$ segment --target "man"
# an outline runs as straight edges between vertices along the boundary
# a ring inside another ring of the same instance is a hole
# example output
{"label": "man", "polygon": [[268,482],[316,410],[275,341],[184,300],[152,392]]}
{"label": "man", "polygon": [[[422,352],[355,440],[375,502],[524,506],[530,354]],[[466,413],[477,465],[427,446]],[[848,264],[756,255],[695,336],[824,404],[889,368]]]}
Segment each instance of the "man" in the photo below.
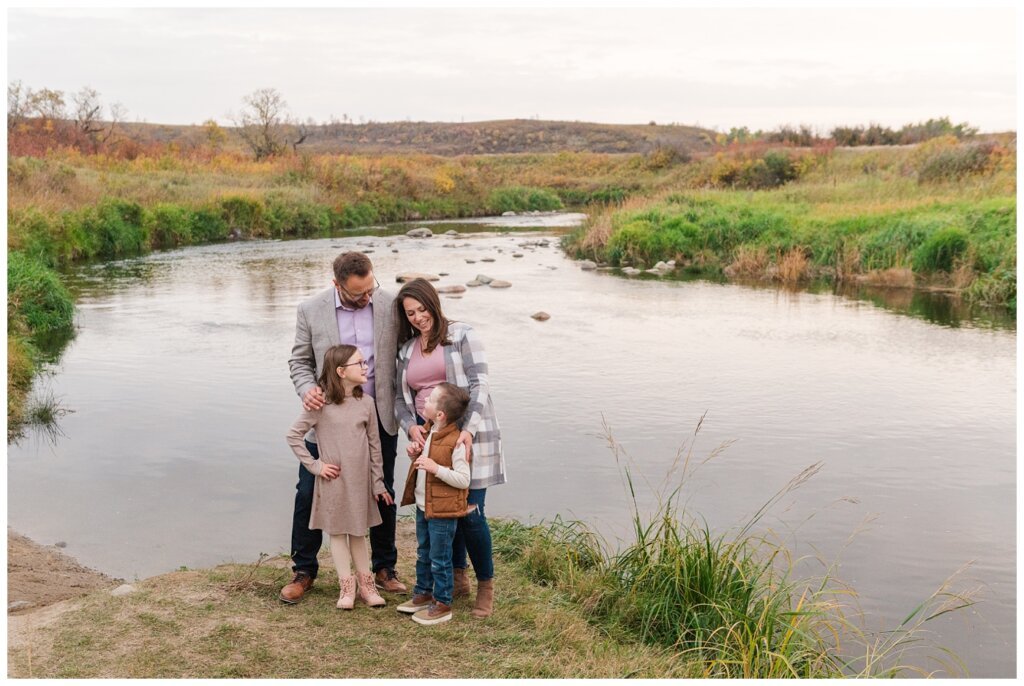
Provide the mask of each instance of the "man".
{"label": "man", "polygon": [[[385,486],[394,500],[394,469],[397,446],[397,423],[394,416],[396,333],[393,318],[393,296],[380,289],[369,258],[361,252],[347,252],[338,256],[333,263],[333,287],[320,292],[298,305],[295,341],[289,362],[291,378],[305,410],[319,410],[325,403],[324,392],[317,384],[325,351],[333,345],[348,344],[358,347],[369,366],[364,392],[374,398],[377,410]],[[291,553],[295,578],[281,590],[280,599],[287,603],[297,603],[311,587],[318,573],[317,555],[322,544],[322,531],[308,529],[315,477],[300,465],[293,519]],[[372,567],[377,585],[391,593],[405,593],[408,589],[398,580],[395,570],[397,551],[395,543],[396,505],[377,502],[383,523],[370,529]],[[314,458],[319,458],[314,431],[306,435],[306,446]]]}

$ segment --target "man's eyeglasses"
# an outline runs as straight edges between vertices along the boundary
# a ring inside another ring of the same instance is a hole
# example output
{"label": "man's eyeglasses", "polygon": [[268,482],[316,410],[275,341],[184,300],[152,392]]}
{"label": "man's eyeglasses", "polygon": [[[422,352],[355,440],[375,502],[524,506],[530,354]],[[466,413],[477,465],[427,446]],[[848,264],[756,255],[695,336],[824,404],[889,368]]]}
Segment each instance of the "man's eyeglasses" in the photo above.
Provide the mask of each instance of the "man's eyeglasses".
{"label": "man's eyeglasses", "polygon": [[342,368],[355,365],[358,365],[365,368],[368,368],[368,362],[365,360],[360,360],[362,361],[350,363],[342,365],[339,365],[339,368]]}
{"label": "man's eyeglasses", "polygon": [[345,295],[352,301],[355,302],[359,301],[368,296],[372,296],[374,292],[380,288],[379,281],[375,278],[375,285],[371,288],[358,294],[349,292],[349,291],[339,284],[337,284],[338,290]]}

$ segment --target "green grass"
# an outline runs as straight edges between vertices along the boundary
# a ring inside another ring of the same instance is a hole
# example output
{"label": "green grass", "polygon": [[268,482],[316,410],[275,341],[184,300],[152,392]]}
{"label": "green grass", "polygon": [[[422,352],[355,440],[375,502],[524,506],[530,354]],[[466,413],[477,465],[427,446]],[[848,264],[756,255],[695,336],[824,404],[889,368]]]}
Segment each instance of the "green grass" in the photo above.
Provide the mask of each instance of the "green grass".
{"label": "green grass", "polygon": [[919,173],[938,154],[978,156],[977,145],[905,151],[835,152],[808,168],[799,179],[774,190],[699,189],[666,191],[646,200],[635,200],[592,217],[590,223],[565,239],[565,248],[575,255],[619,265],[650,266],[660,260],[675,260],[689,271],[717,277],[733,264],[739,272],[745,256],[765,255],[759,266],[765,278],[782,278],[780,267],[787,256],[798,253],[807,260],[807,272],[793,272],[794,277],[858,281],[876,271],[910,269],[918,283],[951,289],[979,302],[1015,309],[1016,234],[1015,157],[1009,153],[990,153],[983,168],[971,167],[966,173],[922,180]]}
{"label": "green grass", "polygon": [[[547,525],[526,526],[514,521],[494,522],[494,549],[534,581],[565,593],[593,623],[610,636],[630,637],[671,652],[680,665],[687,664],[698,676],[741,678],[892,676],[922,672],[912,661],[920,650],[932,657],[942,649],[923,650],[922,631],[928,621],[971,604],[970,597],[943,588],[912,611],[893,631],[871,634],[855,623],[842,599],[852,593],[827,573],[819,578],[795,578],[796,562],[785,547],[755,530],[760,520],[782,497],[810,480],[821,465],[813,465],[795,477],[742,526],[718,535],[679,506],[685,484],[697,465],[691,450],[681,452],[651,515],[640,514],[630,467],[621,463],[625,457],[608,431],[607,439],[622,467],[633,508],[633,538],[613,550],[585,524],[558,519]],[[946,674],[957,675],[966,671],[954,655],[942,663]],[[701,462],[707,462],[721,452],[721,447]]]}

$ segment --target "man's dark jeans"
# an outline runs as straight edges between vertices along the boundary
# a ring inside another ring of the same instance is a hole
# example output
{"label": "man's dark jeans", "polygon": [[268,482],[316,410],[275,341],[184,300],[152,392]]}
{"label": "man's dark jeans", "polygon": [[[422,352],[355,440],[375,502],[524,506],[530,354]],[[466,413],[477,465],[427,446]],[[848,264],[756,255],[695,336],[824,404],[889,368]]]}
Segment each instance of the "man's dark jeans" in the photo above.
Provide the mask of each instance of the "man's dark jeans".
{"label": "man's dark jeans", "polygon": [[[315,579],[318,573],[317,555],[322,545],[322,530],[309,529],[315,478],[306,468],[300,465],[293,515],[291,550],[294,571],[305,571]],[[396,505],[387,505],[378,500],[377,505],[383,523],[370,529],[372,568],[374,572],[383,568],[394,569],[397,562],[397,549],[395,545]],[[377,419],[380,438],[383,466],[383,475],[386,489],[394,500],[394,470],[397,447],[397,436],[388,435]],[[306,441],[306,447],[314,458],[319,459],[318,445]]]}

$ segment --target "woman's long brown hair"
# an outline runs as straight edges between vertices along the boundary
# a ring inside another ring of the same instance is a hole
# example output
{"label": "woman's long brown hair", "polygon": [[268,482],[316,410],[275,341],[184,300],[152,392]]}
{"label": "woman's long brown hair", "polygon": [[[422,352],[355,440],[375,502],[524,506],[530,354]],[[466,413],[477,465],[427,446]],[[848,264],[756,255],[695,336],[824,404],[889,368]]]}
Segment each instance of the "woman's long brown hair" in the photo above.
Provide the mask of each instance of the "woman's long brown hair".
{"label": "woman's long brown hair", "polygon": [[[320,386],[324,391],[328,403],[341,404],[345,397],[345,391],[341,379],[337,373],[338,367],[348,364],[358,350],[354,345],[337,345],[329,348],[325,353],[319,381]],[[356,386],[351,393],[354,398],[362,398],[363,392],[362,386]]]}
{"label": "woman's long brown hair", "polygon": [[411,338],[420,335],[419,331],[413,327],[405,312],[404,302],[405,298],[411,298],[421,303],[432,317],[433,321],[431,329],[427,336],[427,346],[424,352],[430,352],[439,345],[447,345],[451,343],[448,337],[448,326],[450,322],[443,315],[437,291],[426,279],[416,278],[404,284],[399,291],[394,301],[395,319],[398,324],[398,345],[400,346]]}

